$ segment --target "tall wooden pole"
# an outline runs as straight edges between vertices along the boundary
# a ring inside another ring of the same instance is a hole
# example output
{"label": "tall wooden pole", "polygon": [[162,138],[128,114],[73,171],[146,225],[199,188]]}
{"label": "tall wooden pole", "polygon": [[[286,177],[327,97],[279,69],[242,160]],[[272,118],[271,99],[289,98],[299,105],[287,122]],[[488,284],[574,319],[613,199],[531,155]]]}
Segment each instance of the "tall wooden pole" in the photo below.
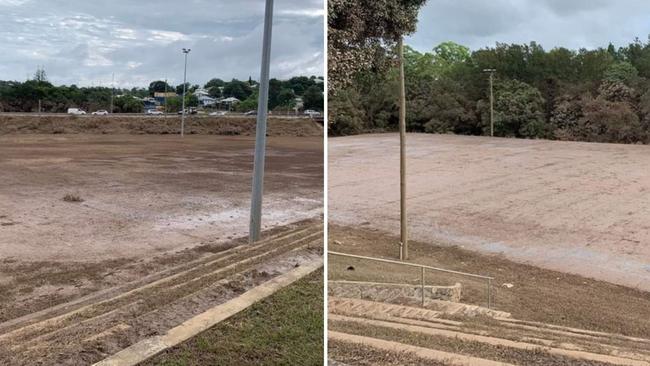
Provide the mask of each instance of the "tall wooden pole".
{"label": "tall wooden pole", "polygon": [[400,86],[400,104],[399,119],[400,141],[400,241],[400,260],[408,260],[408,247],[407,224],[406,199],[406,126],[406,107],[405,84],[404,66],[403,43],[403,39],[401,36],[398,42],[399,62]]}
{"label": "tall wooden pole", "polygon": [[491,137],[494,137],[494,104],[493,85],[493,81],[494,71],[490,72],[490,125]]}

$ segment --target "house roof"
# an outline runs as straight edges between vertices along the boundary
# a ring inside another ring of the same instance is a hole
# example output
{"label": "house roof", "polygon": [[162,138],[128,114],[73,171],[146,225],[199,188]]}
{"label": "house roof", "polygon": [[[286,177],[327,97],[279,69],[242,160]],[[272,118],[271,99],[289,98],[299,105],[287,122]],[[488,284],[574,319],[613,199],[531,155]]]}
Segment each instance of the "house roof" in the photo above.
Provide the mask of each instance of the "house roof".
{"label": "house roof", "polygon": [[229,97],[229,98],[222,99],[221,102],[230,103],[239,102],[241,101],[237,98],[233,97]]}

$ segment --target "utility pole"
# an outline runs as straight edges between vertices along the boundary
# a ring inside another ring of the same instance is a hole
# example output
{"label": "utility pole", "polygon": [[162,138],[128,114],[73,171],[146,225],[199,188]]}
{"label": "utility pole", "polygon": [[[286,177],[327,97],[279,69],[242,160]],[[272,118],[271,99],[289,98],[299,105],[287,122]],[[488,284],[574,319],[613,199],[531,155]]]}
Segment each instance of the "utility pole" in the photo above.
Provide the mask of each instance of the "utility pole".
{"label": "utility pole", "polygon": [[192,50],[183,48],[182,51],[184,53],[185,57],[184,78],[183,85],[182,106],[182,114],[181,133],[181,137],[184,137],[185,113],[186,115],[185,106],[186,85],[187,63],[188,54]]}
{"label": "utility pole", "polygon": [[164,113],[167,113],[167,100],[168,94],[167,96],[168,90],[167,78],[165,78],[165,88],[164,105]]}
{"label": "utility pole", "polygon": [[406,108],[405,85],[404,63],[403,46],[403,37],[400,37],[398,41],[399,65],[400,88],[399,99],[400,106],[399,115],[400,145],[400,241],[400,260],[408,260],[408,240],[406,202],[406,144]]}
{"label": "utility pole", "polygon": [[112,91],[111,96],[110,109],[110,113],[112,114],[114,110],[114,77],[114,73],[112,73]]}
{"label": "utility pole", "polygon": [[269,86],[269,75],[271,51],[273,12],[273,0],[266,0],[262,58],[257,117],[255,150],[250,220],[249,233],[249,242],[253,243],[260,240],[263,190],[266,140],[267,117]]}
{"label": "utility pole", "polygon": [[494,105],[493,84],[494,74],[496,71],[496,69],[485,69],[482,71],[490,73],[489,79],[490,87],[490,136],[494,138]]}

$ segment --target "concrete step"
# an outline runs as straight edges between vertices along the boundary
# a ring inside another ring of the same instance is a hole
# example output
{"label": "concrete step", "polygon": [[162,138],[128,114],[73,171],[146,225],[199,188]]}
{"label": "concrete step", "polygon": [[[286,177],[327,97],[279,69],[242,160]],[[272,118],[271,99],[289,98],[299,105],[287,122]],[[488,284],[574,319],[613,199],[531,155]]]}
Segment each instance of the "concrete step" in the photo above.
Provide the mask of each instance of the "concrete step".
{"label": "concrete step", "polygon": [[[650,347],[646,347],[648,340],[644,339],[558,326],[542,323],[520,321],[509,317],[478,318],[474,316],[463,316],[463,312],[453,311],[448,313],[415,307],[382,303],[364,300],[339,298],[330,298],[328,302],[330,321],[349,321],[368,325],[368,321],[393,329],[426,330],[426,334],[433,334],[451,336],[462,336],[469,340],[483,340],[490,344],[501,345],[525,350],[537,347],[554,354],[570,357],[581,357],[596,362],[611,362],[621,364],[647,364],[650,360]],[[450,314],[455,315],[453,320],[440,318]]]}
{"label": "concrete step", "polygon": [[421,359],[440,362],[450,365],[459,366],[514,366],[511,364],[495,361],[454,353],[447,352],[390,341],[339,332],[331,331],[327,335],[330,340],[348,343],[362,345],[387,352],[398,353],[408,353]]}

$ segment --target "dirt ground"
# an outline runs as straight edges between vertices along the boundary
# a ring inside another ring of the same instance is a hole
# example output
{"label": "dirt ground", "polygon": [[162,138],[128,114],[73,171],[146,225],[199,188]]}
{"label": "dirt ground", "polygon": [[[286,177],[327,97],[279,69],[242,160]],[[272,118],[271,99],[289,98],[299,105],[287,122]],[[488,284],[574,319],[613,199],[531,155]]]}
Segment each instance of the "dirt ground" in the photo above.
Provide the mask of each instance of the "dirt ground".
{"label": "dirt ground", "polygon": [[[175,115],[156,116],[126,115],[94,116],[90,115],[80,116],[73,116],[62,114],[47,114],[40,116],[33,114],[0,114],[0,135],[7,134],[162,134],[179,134],[181,126],[181,116]],[[199,115],[187,116],[185,128],[185,134],[218,135],[236,135],[249,136],[255,134],[256,117],[252,116],[227,116],[218,117]],[[323,136],[323,127],[308,118],[303,118],[271,116],[268,120],[267,136]]]}
{"label": "dirt ground", "polygon": [[[223,241],[247,234],[250,200],[253,138],[217,136],[173,136],[93,135],[0,135],[0,259],[15,261],[90,261],[142,257],[198,245],[203,241]],[[322,137],[271,137],[268,142],[263,222],[265,228],[322,215]],[[62,199],[68,194],[79,197],[84,202],[67,202]],[[0,277],[0,284],[10,280]]]}
{"label": "dirt ground", "polygon": [[[650,338],[650,293],[611,283],[514,262],[501,255],[485,254],[439,243],[412,241],[411,262],[464,272],[493,276],[493,305],[496,310],[510,312],[515,319],[528,320],[611,333]],[[368,227],[356,228],[329,224],[328,250],[353,254],[395,259],[398,254],[398,246],[394,244],[399,238],[399,234],[387,235],[381,230]],[[346,258],[330,254],[328,265],[328,280],[373,281],[387,283],[394,282],[420,284],[420,270],[407,267]],[[477,281],[460,276],[428,271],[425,279],[427,284],[449,285],[457,282],[462,284],[462,303],[486,306],[486,285],[484,281]]]}
{"label": "dirt ground", "polygon": [[[280,243],[270,242],[259,248],[245,245],[248,228],[254,141],[253,136],[163,135],[75,133],[63,134],[0,134],[0,342],[12,347],[20,343],[22,351],[0,352],[0,358],[30,356],[27,360],[49,360],[45,364],[83,364],[80,359],[96,361],[142,338],[173,326],[189,317],[298,265],[303,261],[322,254],[322,232],[309,236],[321,240],[320,248],[303,248],[308,238],[295,241],[295,236]],[[323,136],[287,136],[269,136],[268,140],[263,213],[264,239],[277,232],[322,221],[323,169]],[[58,328],[38,330],[28,324],[36,321],[48,323],[48,317],[73,312],[80,306],[87,307],[86,321],[72,316]],[[132,303],[105,305],[133,288],[142,288],[143,299],[134,298]],[[147,293],[147,283],[169,277],[168,287]],[[28,348],[36,342],[51,342],[48,348]],[[182,273],[186,284],[173,279],[177,272]],[[100,342],[88,334],[104,337]],[[119,322],[134,321],[129,327]],[[157,314],[165,321],[152,319]]]}
{"label": "dirt ground", "polygon": [[[240,238],[225,244],[211,243],[187,250],[130,261],[123,264],[111,262],[99,263],[94,267],[80,268],[70,265],[55,270],[46,262],[39,268],[18,268],[15,272],[18,277],[10,287],[0,287],[0,365],[82,365],[93,364],[127,347],[152,336],[163,334],[189,319],[213,308],[298,267],[321,261],[323,250],[323,226],[321,220],[307,220],[271,229],[262,236],[266,239],[250,245]],[[42,290],[52,290],[58,287],[74,288],[71,292],[51,291],[46,296]],[[311,335],[322,336],[322,319],[320,329]]]}
{"label": "dirt ground", "polygon": [[[482,253],[502,254],[507,258],[549,269],[581,275],[650,291],[650,146],[544,141],[445,135],[409,134],[407,138],[408,200],[410,237],[421,242],[446,245],[451,244]],[[399,138],[397,134],[378,134],[329,139],[329,222],[346,226],[361,225],[391,233],[399,233]]]}

